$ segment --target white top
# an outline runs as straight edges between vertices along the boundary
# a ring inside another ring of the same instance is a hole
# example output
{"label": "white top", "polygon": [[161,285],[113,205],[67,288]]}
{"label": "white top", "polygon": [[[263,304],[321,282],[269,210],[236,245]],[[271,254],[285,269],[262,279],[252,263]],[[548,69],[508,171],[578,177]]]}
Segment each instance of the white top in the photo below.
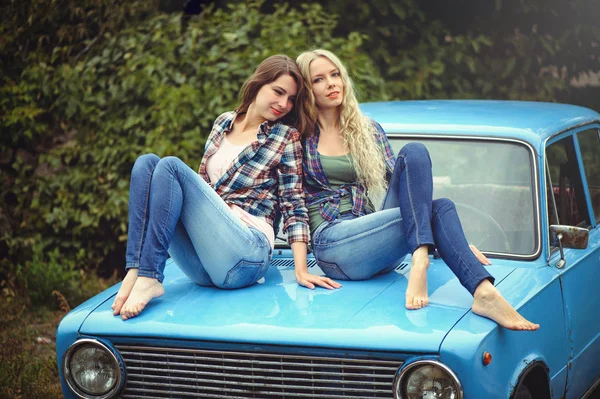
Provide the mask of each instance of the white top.
{"label": "white top", "polygon": [[[231,167],[233,162],[248,145],[237,145],[233,144],[224,136],[217,151],[212,156],[208,158],[206,165],[206,171],[212,183],[215,184],[227,171]],[[233,204],[229,204],[232,211],[247,225],[257,229],[265,234],[273,249],[275,240],[274,231],[271,225],[263,218],[252,215],[241,208]]]}

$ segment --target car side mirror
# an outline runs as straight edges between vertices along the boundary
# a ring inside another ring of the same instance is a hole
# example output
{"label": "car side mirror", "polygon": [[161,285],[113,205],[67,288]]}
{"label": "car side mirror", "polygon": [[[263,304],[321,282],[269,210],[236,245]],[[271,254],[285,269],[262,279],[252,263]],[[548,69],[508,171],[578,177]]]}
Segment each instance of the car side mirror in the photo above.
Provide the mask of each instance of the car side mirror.
{"label": "car side mirror", "polygon": [[551,245],[560,247],[560,259],[556,264],[557,268],[561,269],[566,265],[566,261],[564,257],[563,248],[585,249],[588,245],[589,232],[587,229],[564,225],[550,225],[550,241]]}
{"label": "car side mirror", "polygon": [[564,248],[585,249],[588,245],[589,232],[588,229],[565,225],[550,225],[550,241],[551,245]]}

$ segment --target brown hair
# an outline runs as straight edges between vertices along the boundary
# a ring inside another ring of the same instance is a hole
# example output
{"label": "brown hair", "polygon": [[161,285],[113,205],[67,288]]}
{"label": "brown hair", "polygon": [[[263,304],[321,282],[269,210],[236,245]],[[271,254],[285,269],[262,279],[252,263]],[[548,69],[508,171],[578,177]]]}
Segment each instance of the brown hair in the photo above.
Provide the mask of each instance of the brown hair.
{"label": "brown hair", "polygon": [[267,58],[259,64],[255,71],[246,81],[242,87],[240,93],[241,101],[235,112],[242,113],[247,112],[250,105],[255,99],[260,89],[265,85],[274,81],[284,74],[291,76],[294,80],[297,86],[297,93],[295,102],[291,112],[286,115],[277,121],[296,128],[303,135],[314,130],[314,125],[310,123],[306,113],[308,98],[309,94],[297,64],[289,57],[285,55],[274,55]]}

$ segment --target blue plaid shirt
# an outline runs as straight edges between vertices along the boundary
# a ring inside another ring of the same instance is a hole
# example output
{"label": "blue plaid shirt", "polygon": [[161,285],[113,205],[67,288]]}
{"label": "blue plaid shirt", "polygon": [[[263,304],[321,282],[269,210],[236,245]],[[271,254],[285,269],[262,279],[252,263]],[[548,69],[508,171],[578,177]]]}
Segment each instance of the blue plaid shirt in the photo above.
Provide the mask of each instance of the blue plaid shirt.
{"label": "blue plaid shirt", "polygon": [[[295,128],[279,123],[264,122],[258,129],[258,139],[241,152],[224,175],[212,186],[224,201],[229,204],[235,204],[252,215],[263,217],[272,225],[276,219],[277,207],[283,218],[283,231],[288,233],[288,242],[308,242],[308,213],[305,204],[302,183],[302,151],[300,134]],[[205,152],[200,165],[198,173],[205,181],[210,183],[210,179],[206,171],[206,162],[218,149],[224,136],[233,126],[237,113],[232,111],[221,115],[216,119],[205,146]]]}
{"label": "blue plaid shirt", "polygon": [[[320,132],[319,127],[316,125],[314,134],[304,139],[303,145],[304,153],[304,187],[307,206],[319,204],[322,217],[329,222],[336,219],[339,215],[339,208],[341,197],[350,196],[353,205],[352,213],[357,216],[362,216],[370,212],[368,205],[367,188],[359,182],[345,184],[335,191],[331,186],[321,164],[319,154],[317,150]],[[383,128],[377,122],[372,121],[376,131],[376,141],[382,152],[382,158],[386,165],[386,179],[389,181],[394,169],[395,160],[393,152]]]}

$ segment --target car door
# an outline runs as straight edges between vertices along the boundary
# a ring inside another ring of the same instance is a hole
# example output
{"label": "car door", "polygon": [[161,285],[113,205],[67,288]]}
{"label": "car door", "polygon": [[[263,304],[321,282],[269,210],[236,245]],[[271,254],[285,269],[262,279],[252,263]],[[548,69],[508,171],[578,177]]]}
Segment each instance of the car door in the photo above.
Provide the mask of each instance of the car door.
{"label": "car door", "polygon": [[[582,227],[589,229],[589,241],[586,249],[564,249],[566,264],[560,268],[560,252],[558,248],[550,247],[549,266],[557,269],[561,279],[566,326],[570,344],[570,360],[567,366],[567,379],[566,398],[580,398],[600,375],[600,228],[597,223],[600,218],[600,139],[598,126],[589,126],[553,138],[546,147],[547,169],[551,183],[548,187],[548,224],[558,224]],[[554,392],[555,397],[563,397],[563,393]]]}

